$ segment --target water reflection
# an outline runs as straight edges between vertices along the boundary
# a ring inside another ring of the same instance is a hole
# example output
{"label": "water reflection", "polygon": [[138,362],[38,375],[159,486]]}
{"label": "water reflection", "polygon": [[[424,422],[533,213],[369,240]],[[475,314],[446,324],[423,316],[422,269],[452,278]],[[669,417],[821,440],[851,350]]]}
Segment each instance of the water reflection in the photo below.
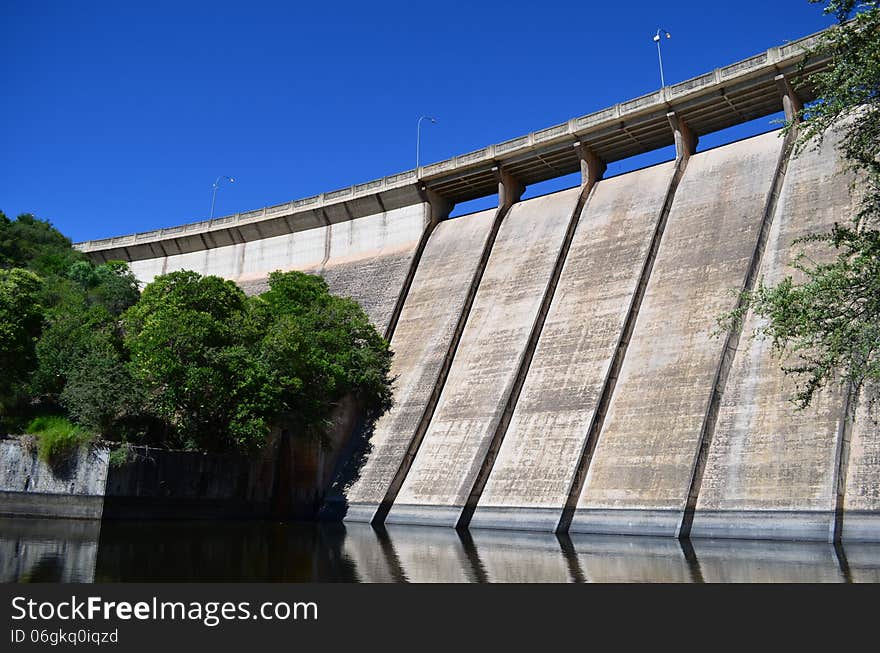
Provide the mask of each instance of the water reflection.
{"label": "water reflection", "polygon": [[89,582],[94,580],[100,528],[100,522],[84,520],[47,520],[0,518],[0,582]]}
{"label": "water reflection", "polygon": [[447,528],[393,526],[384,531],[365,525],[327,525],[260,522],[100,522],[0,518],[0,582],[181,581],[385,582],[464,582],[552,582],[682,583],[703,582],[880,582],[880,544],[848,544],[842,547],[829,544],[720,540],[682,542],[669,538],[576,535],[559,537],[549,534],[480,530],[461,535]]}
{"label": "water reflection", "polygon": [[843,559],[849,572],[849,576],[852,582],[861,583],[875,583],[880,582],[880,544],[865,544],[858,543],[845,545]]}
{"label": "water reflection", "polygon": [[567,583],[577,581],[577,571],[573,572],[570,560],[563,549],[558,538],[552,534],[505,531],[475,530],[471,533],[476,552],[485,571],[488,582]]}
{"label": "water reflection", "polygon": [[723,582],[746,583],[777,582],[791,583],[796,582],[822,583],[847,581],[846,575],[833,545],[819,542],[804,542],[793,545],[787,542],[753,541],[694,540],[693,545],[702,574],[706,582]]}
{"label": "water reflection", "polygon": [[702,580],[688,559],[680,542],[673,538],[639,537],[624,537],[604,535],[572,534],[571,539],[574,551],[586,582],[619,583],[681,583],[698,582]]}
{"label": "water reflection", "polygon": [[388,528],[388,538],[392,545],[403,574],[408,582],[423,583],[464,583],[485,582],[484,574],[473,554],[472,547],[467,539],[460,538],[454,529],[442,528],[394,525]]}

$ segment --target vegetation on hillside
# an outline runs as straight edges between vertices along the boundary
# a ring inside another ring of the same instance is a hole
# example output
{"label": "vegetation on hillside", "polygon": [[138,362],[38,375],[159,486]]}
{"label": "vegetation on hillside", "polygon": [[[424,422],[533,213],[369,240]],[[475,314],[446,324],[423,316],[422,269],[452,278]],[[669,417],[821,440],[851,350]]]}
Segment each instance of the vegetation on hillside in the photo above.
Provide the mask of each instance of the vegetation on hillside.
{"label": "vegetation on hillside", "polygon": [[12,221],[0,212],[0,361],[5,373],[0,380],[0,432],[34,431],[40,437],[38,450],[44,459],[54,461],[97,435],[113,440],[210,451],[250,451],[261,447],[272,426],[283,424],[297,435],[321,438],[338,401],[353,396],[369,417],[381,414],[391,405],[390,350],[356,302],[331,295],[323,279],[296,272],[271,274],[269,291],[249,299],[233,282],[185,271],[159,276],[141,292],[128,265],[117,261],[95,266],[48,223],[26,214]]}

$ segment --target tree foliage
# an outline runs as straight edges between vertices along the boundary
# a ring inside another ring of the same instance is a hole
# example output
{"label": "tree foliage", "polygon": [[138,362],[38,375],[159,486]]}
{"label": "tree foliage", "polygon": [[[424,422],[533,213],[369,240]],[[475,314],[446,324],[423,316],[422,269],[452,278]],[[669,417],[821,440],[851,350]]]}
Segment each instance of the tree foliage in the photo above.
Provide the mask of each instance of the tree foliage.
{"label": "tree foliage", "polygon": [[8,218],[0,210],[0,268],[8,268],[17,267],[31,270],[41,276],[52,274],[63,276],[73,263],[85,260],[85,256],[73,248],[70,240],[64,236],[47,221],[41,220],[30,214],[21,214],[14,221]]}
{"label": "tree foliage", "polygon": [[[98,433],[113,439],[211,451],[247,451],[261,446],[272,426],[283,423],[295,433],[322,437],[336,404],[344,397],[354,397],[369,417],[390,408],[390,349],[355,302],[332,296],[322,278],[296,273],[272,273],[268,292],[249,299],[233,282],[184,270],[158,277],[142,291],[126,262],[113,262],[97,265],[85,258],[48,222],[26,213],[11,221],[0,212],[0,363],[5,374],[0,378],[0,416],[15,416],[18,425],[28,424],[32,415],[45,414],[50,423],[69,425],[59,443],[71,433]],[[73,426],[59,412],[75,421]]]}
{"label": "tree foliage", "polygon": [[268,428],[265,418],[271,411],[272,392],[264,397],[265,377],[242,338],[247,302],[245,295],[233,282],[210,276],[204,277],[194,272],[182,271],[158,277],[146,287],[140,301],[123,316],[125,345],[131,356],[130,368],[133,376],[147,391],[147,409],[168,424],[168,438],[174,446],[212,450],[249,447],[257,444]]}
{"label": "tree foliage", "polygon": [[798,241],[826,252],[825,262],[816,262],[801,252],[793,264],[804,280],[796,283],[790,275],[774,286],[760,284],[733,318],[740,319],[748,308],[766,320],[758,335],[769,338],[780,357],[798,362],[782,367],[799,383],[795,401],[800,408],[809,406],[818,390],[836,380],[842,381],[850,393],[852,407],[866,394],[871,402],[876,401],[880,384],[880,200],[880,0],[827,0],[824,12],[835,15],[840,23],[827,31],[807,57],[830,57],[828,69],[805,76],[804,84],[814,89],[818,99],[805,107],[785,129],[799,129],[796,153],[818,144],[834,130],[840,135],[839,150],[857,180],[858,205],[850,221],[834,224],[828,231],[814,234]]}
{"label": "tree foliage", "polygon": [[252,313],[261,335],[258,355],[274,373],[274,379],[280,389],[279,399],[287,421],[300,431],[320,430],[330,413],[326,398],[337,400],[347,395],[353,395],[369,417],[376,417],[390,408],[392,400],[390,378],[391,353],[387,343],[374,328],[361,308],[352,300],[331,295],[322,278],[296,273],[276,273],[270,275],[270,290],[254,299]]}
{"label": "tree foliage", "polygon": [[0,270],[0,371],[0,419],[6,418],[11,410],[21,398],[22,390],[35,364],[36,356],[36,340],[40,331],[42,315],[38,299],[42,283],[41,279],[33,273],[19,268],[9,270]]}
{"label": "tree foliage", "polygon": [[130,374],[146,391],[146,407],[167,425],[166,439],[177,446],[210,450],[253,449],[263,443],[271,425],[283,421],[297,433],[321,436],[335,404],[346,395],[355,396],[367,412],[374,415],[390,407],[390,350],[355,302],[330,295],[323,279],[296,272],[271,274],[268,292],[249,300],[233,282],[189,272],[176,272],[159,277],[146,287],[138,304],[124,313],[125,345],[131,355]]}
{"label": "tree foliage", "polygon": [[146,287],[140,301],[124,314],[125,346],[131,355],[130,374],[146,390],[146,408],[167,424],[167,439],[177,446],[210,450],[251,449],[262,444],[271,426],[282,420],[298,433],[321,435],[335,403],[351,393],[371,415],[390,406],[390,351],[356,303],[330,295],[322,279],[296,272],[271,274],[269,291],[249,300],[233,282],[189,272],[175,272],[159,277]]}

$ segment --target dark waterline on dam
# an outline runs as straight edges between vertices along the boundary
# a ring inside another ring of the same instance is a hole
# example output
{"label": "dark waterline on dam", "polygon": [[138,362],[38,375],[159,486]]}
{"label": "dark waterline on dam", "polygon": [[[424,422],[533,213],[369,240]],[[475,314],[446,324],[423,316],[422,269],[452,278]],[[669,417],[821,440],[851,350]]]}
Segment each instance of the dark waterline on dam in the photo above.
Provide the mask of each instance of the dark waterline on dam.
{"label": "dark waterline on dam", "polygon": [[576,535],[566,536],[506,531],[476,530],[460,535],[451,529],[426,527],[391,527],[379,532],[366,525],[259,522],[249,521],[106,522],[4,518],[0,520],[0,582],[168,582],[191,581],[321,582],[589,582],[646,583],[757,582],[880,582],[880,544],[833,545],[829,543],[720,540],[679,541],[669,538]]}

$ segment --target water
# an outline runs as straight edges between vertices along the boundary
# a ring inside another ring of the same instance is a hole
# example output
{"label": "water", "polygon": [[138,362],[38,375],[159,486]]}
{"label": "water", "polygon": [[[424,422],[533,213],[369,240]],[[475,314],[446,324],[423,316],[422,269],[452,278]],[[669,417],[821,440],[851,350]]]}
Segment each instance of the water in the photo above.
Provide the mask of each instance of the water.
{"label": "water", "polygon": [[393,526],[381,534],[365,524],[328,525],[242,521],[158,522],[104,522],[0,518],[0,582],[233,581],[327,582],[797,582],[880,582],[880,544],[849,544],[837,547],[824,543],[712,540],[679,541],[667,538],[574,535],[570,537],[501,531],[476,531],[460,536],[453,529]]}

